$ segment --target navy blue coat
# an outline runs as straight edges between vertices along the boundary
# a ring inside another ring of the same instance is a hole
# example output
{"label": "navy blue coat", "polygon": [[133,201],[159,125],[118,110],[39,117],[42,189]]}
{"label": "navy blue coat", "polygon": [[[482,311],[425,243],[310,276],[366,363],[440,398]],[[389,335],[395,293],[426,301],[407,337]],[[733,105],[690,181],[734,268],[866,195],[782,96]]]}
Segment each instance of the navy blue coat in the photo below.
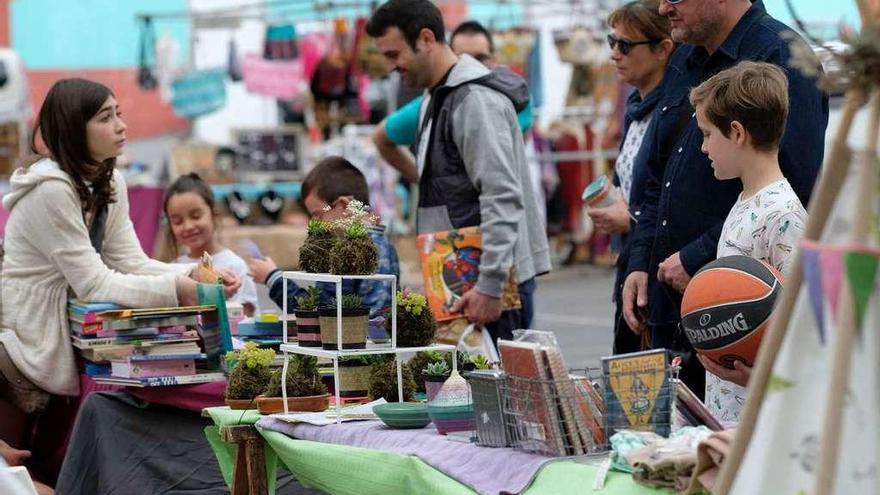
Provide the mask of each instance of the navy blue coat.
{"label": "navy blue coat", "polygon": [[[658,264],[678,251],[685,269],[692,276],[701,267],[714,259],[723,223],[742,189],[740,180],[719,181],[715,179],[708,157],[701,152],[702,137],[688,99],[689,91],[716,73],[743,60],[765,61],[777,64],[785,70],[789,80],[790,112],[779,155],[781,170],[803,203],[807,204],[823,160],[825,131],[828,119],[828,96],[817,87],[815,80],[804,76],[789,64],[791,37],[796,37],[789,28],[766,13],[763,2],[759,0],[753,4],[721,46],[710,56],[703,47],[683,45],[677,50],[667,67],[663,83],[665,92],[647,132],[643,148],[648,154],[648,175],[641,212],[632,237],[628,271],[646,271],[649,276],[649,325],[655,328],[666,328],[680,320],[680,293],[656,280]],[[666,332],[659,333],[655,330],[652,335],[652,346],[657,347],[671,346],[673,336]]]}

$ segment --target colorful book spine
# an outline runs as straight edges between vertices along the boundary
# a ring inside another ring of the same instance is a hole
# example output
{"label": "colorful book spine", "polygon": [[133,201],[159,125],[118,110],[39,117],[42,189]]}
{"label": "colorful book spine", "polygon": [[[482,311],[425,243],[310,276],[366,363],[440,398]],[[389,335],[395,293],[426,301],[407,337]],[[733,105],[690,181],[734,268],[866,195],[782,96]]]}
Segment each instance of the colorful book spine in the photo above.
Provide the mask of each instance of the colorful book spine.
{"label": "colorful book spine", "polygon": [[141,360],[113,361],[111,364],[111,374],[116,377],[131,378],[145,378],[171,376],[178,376],[193,375],[196,373],[195,362],[194,358],[182,359]]}
{"label": "colorful book spine", "polygon": [[224,380],[224,373],[216,372],[200,373],[191,375],[154,377],[144,378],[125,378],[109,376],[94,378],[96,383],[130,386],[139,388],[150,387],[189,385],[214,382]]}

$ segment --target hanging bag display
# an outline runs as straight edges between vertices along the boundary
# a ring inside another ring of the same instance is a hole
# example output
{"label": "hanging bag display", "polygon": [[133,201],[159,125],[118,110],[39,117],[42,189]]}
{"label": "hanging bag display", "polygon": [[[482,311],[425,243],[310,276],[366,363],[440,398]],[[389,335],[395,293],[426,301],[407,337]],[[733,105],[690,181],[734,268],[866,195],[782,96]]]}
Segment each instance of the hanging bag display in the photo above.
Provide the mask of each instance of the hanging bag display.
{"label": "hanging bag display", "polygon": [[226,71],[222,69],[210,69],[190,72],[172,81],[172,107],[178,116],[191,119],[214,112],[223,106],[226,100],[225,81]]}
{"label": "hanging bag display", "polygon": [[144,17],[141,29],[141,35],[139,53],[139,66],[137,79],[139,87],[144,90],[154,90],[158,85],[158,80],[152,67],[151,62],[155,63],[155,35],[151,17]]}
{"label": "hanging bag display", "polygon": [[227,76],[234,82],[238,82],[243,79],[241,62],[238,55],[237,45],[234,38],[230,38],[228,49]]}

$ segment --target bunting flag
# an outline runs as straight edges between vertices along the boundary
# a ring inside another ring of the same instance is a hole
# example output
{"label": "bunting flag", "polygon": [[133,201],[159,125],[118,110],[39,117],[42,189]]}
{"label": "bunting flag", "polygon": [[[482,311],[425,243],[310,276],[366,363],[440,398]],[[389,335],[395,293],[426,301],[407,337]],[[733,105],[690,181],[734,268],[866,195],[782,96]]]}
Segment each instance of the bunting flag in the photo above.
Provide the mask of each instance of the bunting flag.
{"label": "bunting flag", "polygon": [[814,243],[809,243],[805,242],[800,244],[800,249],[804,279],[807,289],[807,295],[814,315],[816,319],[820,340],[823,346],[826,344],[826,332],[824,316],[824,304],[822,280],[822,272],[820,262],[820,251]]}
{"label": "bunting flag", "polygon": [[[836,312],[840,303],[842,287],[851,288],[859,324],[868,330],[880,327],[880,306],[874,278],[880,275],[880,256],[868,256],[845,246],[851,237],[852,221],[865,205],[855,203],[856,195],[839,194],[829,214],[828,224],[822,235],[822,243],[805,243],[799,246],[804,278],[781,345],[775,357],[768,385],[750,442],[729,493],[733,495],[777,494],[794,495],[815,493],[818,453],[824,432],[824,421],[830,405],[827,403],[834,363],[832,354],[839,327]],[[840,413],[842,428],[838,435],[841,443],[831,495],[880,494],[877,440],[880,436],[880,331],[862,331],[847,358],[847,389]],[[843,191],[855,190],[860,178],[853,166]]]}
{"label": "bunting flag", "polygon": [[852,291],[856,312],[856,329],[860,333],[869,301],[874,292],[878,262],[878,256],[876,252],[857,251],[845,253],[843,257],[848,282]]}
{"label": "bunting flag", "polygon": [[819,256],[822,274],[822,286],[825,298],[829,301],[832,320],[837,318],[843,272],[842,251],[838,248],[826,246],[821,249]]}

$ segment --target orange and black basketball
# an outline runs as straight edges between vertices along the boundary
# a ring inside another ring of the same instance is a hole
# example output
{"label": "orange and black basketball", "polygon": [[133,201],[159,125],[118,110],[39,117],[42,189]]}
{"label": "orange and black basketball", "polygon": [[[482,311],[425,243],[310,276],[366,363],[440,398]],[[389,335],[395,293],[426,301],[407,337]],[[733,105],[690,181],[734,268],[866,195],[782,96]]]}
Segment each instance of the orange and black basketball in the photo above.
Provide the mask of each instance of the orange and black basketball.
{"label": "orange and black basketball", "polygon": [[749,366],[753,365],[760,343],[771,316],[775,302],[782,289],[782,276],[776,269],[761,261],[746,256],[737,255],[720,258],[706,265],[691,280],[684,293],[681,308],[683,329],[693,347],[701,354],[732,370],[734,361],[738,360]]}

